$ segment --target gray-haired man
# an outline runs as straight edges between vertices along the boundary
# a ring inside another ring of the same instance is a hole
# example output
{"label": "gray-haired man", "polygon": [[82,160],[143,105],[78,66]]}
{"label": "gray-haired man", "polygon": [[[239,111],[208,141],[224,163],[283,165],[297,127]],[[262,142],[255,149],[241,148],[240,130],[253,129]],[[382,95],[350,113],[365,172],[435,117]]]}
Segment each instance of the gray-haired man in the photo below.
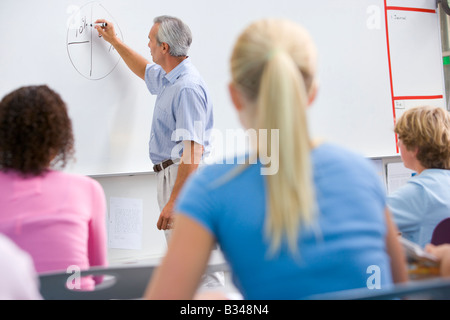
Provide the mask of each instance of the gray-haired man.
{"label": "gray-haired man", "polygon": [[[107,23],[104,27],[96,26],[98,33],[115,48],[129,68],[138,76],[144,80],[151,94],[157,95],[154,111],[149,146],[149,155],[157,175],[157,196],[161,212],[157,224],[157,228],[164,231],[168,242],[173,227],[174,205],[177,197],[186,180],[197,168],[205,152],[209,150],[209,132],[213,125],[213,109],[207,86],[187,55],[192,39],[191,31],[187,25],[178,18],[167,16],[156,17],[148,36],[149,46],[154,64],[153,64],[125,44],[117,37],[112,23],[101,18],[95,23]],[[223,285],[223,273],[215,274],[202,282],[207,286]]]}

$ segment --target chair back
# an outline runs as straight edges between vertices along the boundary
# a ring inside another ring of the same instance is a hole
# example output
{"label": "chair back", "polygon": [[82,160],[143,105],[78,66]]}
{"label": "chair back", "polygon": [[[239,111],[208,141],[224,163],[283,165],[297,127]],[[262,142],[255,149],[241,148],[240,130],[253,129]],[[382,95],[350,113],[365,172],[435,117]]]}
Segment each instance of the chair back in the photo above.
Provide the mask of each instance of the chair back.
{"label": "chair back", "polygon": [[[102,282],[95,286],[94,290],[87,291],[87,290],[70,289],[70,284],[73,282],[74,274],[69,272],[52,272],[39,274],[41,296],[45,300],[132,300],[141,299],[144,295],[154,269],[160,264],[153,262],[152,263],[126,264],[107,267],[93,267],[88,270],[80,271],[76,276],[81,277],[90,276],[103,278]],[[224,261],[208,265],[207,272],[229,271],[229,265]]]}
{"label": "chair back", "polygon": [[346,290],[310,296],[308,300],[450,300],[450,279],[438,277],[425,280],[406,282],[408,283],[394,284],[390,287],[379,289],[371,289],[365,288]]}
{"label": "chair back", "polygon": [[95,287],[95,289],[90,291],[75,289],[69,289],[68,282],[73,278],[74,274],[65,272],[61,272],[45,273],[39,274],[40,286],[40,292],[44,300],[98,300],[121,299],[139,299],[143,297],[153,271],[156,265],[121,265],[112,267],[93,267],[88,270],[80,271],[78,276],[82,277],[91,275],[96,277],[103,276],[103,281]]}
{"label": "chair back", "polygon": [[432,235],[431,242],[434,245],[438,245],[446,243],[450,243],[450,218],[446,218],[437,224],[434,230]]}

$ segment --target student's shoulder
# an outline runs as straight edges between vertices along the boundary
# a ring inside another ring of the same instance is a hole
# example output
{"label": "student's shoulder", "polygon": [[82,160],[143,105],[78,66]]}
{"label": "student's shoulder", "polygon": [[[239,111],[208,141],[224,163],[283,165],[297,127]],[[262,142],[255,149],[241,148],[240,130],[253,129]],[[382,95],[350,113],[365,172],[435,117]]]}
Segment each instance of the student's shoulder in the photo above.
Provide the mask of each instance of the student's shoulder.
{"label": "student's shoulder", "polygon": [[195,175],[195,182],[204,188],[209,189],[216,189],[226,185],[237,177],[241,177],[243,172],[249,170],[246,170],[247,167],[240,163],[242,162],[231,162],[229,158],[226,162],[218,162],[202,166],[197,171]]}
{"label": "student's shoulder", "polygon": [[369,178],[374,179],[377,175],[376,168],[372,161],[356,151],[339,145],[328,143],[324,143],[313,151],[313,162],[316,173],[330,175],[338,175],[357,177],[360,179]]}
{"label": "student's shoulder", "polygon": [[65,183],[70,184],[74,186],[79,186],[95,188],[96,189],[101,188],[101,186],[99,182],[93,178],[88,176],[75,173],[66,172],[62,171],[55,171],[57,170],[49,172],[49,177],[58,181],[61,183]]}
{"label": "student's shoulder", "polygon": [[361,154],[349,148],[339,145],[331,143],[326,142],[314,149],[313,154],[313,159],[320,163],[320,161],[324,162],[345,165],[366,165],[370,163],[369,159],[368,159]]}
{"label": "student's shoulder", "polygon": [[219,177],[223,175],[232,170],[235,166],[234,164],[230,164],[222,163],[216,162],[218,163],[213,163],[207,164],[200,166],[199,167],[195,175],[199,178],[197,179],[206,180],[210,180],[213,178]]}
{"label": "student's shoulder", "polygon": [[418,178],[420,178],[426,181],[428,180],[433,181],[438,181],[442,183],[450,183],[450,170],[445,169],[441,169],[432,168],[428,169],[424,169],[420,175],[416,175],[414,176],[417,180],[421,180]]}
{"label": "student's shoulder", "polygon": [[438,169],[426,169],[420,173],[415,175],[410,179],[407,182],[403,187],[407,186],[411,189],[413,188],[422,192],[428,192],[431,190],[449,190],[450,186],[450,170]]}

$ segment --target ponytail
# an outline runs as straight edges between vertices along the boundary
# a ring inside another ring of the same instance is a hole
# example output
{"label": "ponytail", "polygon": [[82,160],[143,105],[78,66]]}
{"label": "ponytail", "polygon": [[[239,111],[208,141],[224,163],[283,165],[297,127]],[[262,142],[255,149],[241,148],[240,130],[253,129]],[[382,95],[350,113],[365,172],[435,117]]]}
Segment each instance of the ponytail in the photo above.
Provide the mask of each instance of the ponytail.
{"label": "ponytail", "polygon": [[[268,135],[279,133],[278,138],[257,143],[257,154],[260,160],[262,154],[269,155],[272,162],[270,166],[279,169],[275,173],[266,175],[267,187],[265,233],[270,242],[269,253],[275,253],[286,239],[290,250],[296,254],[298,243],[298,236],[302,228],[313,221],[315,213],[315,196],[310,155],[312,150],[308,131],[306,110],[310,93],[314,88],[314,82],[316,59],[316,49],[308,33],[300,26],[287,20],[265,19],[251,24],[240,36],[234,48],[231,60],[231,72],[234,84],[242,93],[247,102],[245,109],[253,115],[251,127],[260,131],[267,130]],[[265,164],[261,161],[263,169]]]}
{"label": "ponytail", "polygon": [[[311,147],[308,130],[306,110],[308,102],[308,94],[303,76],[288,53],[281,49],[276,49],[269,54],[261,79],[257,103],[258,107],[257,124],[258,129],[279,130],[279,140],[264,144],[258,144],[258,148],[267,147],[266,154],[270,154],[272,161],[278,161],[278,173],[267,176],[267,204],[268,212],[265,229],[267,235],[271,240],[270,252],[274,252],[280,247],[285,233],[291,251],[297,251],[298,233],[303,224],[311,223],[313,217],[314,195],[310,154]],[[259,148],[258,153],[263,152]]]}

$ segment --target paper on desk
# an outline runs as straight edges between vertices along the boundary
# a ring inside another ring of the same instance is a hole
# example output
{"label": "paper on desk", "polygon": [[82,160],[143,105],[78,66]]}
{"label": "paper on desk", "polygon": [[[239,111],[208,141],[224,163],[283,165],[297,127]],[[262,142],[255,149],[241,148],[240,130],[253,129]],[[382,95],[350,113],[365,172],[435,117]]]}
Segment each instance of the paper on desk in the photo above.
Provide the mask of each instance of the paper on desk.
{"label": "paper on desk", "polygon": [[427,252],[418,245],[402,237],[399,237],[399,240],[403,247],[404,248],[407,259],[412,262],[420,262],[424,264],[424,265],[435,266],[439,263],[438,262],[437,258],[433,255]]}
{"label": "paper on desk", "polygon": [[111,197],[110,200],[110,207],[108,221],[108,247],[113,248],[138,250],[142,249],[143,212],[143,203],[142,199],[119,198]]}
{"label": "paper on desk", "polygon": [[415,172],[405,167],[402,162],[396,162],[392,163],[387,163],[387,189],[389,195],[402,186],[413,176]]}

